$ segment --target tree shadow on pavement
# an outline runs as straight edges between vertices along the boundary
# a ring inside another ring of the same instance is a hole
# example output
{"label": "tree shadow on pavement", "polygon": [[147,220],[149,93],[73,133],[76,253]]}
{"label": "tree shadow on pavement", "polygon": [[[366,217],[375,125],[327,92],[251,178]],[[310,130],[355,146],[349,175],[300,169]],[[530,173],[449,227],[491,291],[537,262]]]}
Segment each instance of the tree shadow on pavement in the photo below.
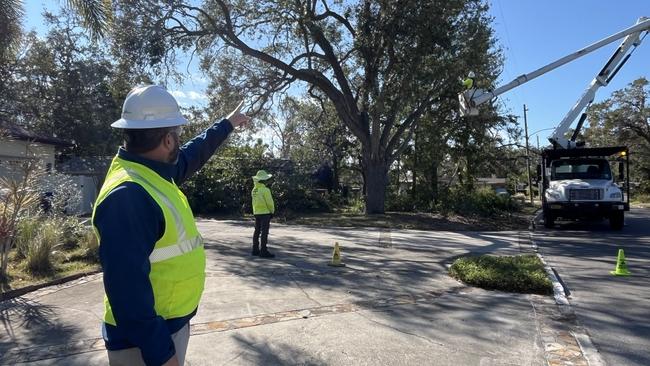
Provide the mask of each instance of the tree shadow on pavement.
{"label": "tree shadow on pavement", "polygon": [[[394,329],[405,329],[420,335],[441,340],[466,336],[474,343],[503,345],[505,351],[513,343],[525,339],[528,345],[533,345],[535,325],[533,312],[528,295],[508,294],[478,290],[481,296],[460,295],[453,289],[466,288],[448,275],[446,266],[456,257],[473,253],[517,253],[518,238],[505,238],[493,233],[461,233],[409,232],[393,231],[390,245],[380,246],[377,231],[333,228],[286,228],[274,232],[272,226],[270,243],[278,255],[274,260],[252,259],[249,254],[250,246],[248,235],[206,235],[206,249],[209,259],[208,269],[217,275],[231,276],[247,289],[237,293],[228,293],[228,301],[244,303],[258,301],[260,313],[291,310],[297,310],[297,303],[304,308],[340,304],[363,304],[377,319]],[[411,304],[374,308],[372,302],[395,298],[401,296],[424,297],[423,301]],[[326,266],[332,255],[331,241],[340,240],[342,247],[342,258],[347,267],[335,268]],[[219,290],[203,298],[204,302],[221,301],[210,296],[225,296],[227,289],[220,283]],[[238,230],[240,226],[219,227],[219,231]],[[520,330],[522,322],[528,325],[527,329]],[[509,314],[518,314],[513,321]],[[269,359],[270,364],[279,360]]]}
{"label": "tree shadow on pavement", "polygon": [[[56,322],[57,306],[43,305],[36,301],[28,300],[22,297],[18,297],[12,299],[6,300],[0,303],[0,322],[2,326],[2,332],[0,332],[0,363],[3,363],[4,356],[8,356],[6,351],[13,349],[64,343],[66,339],[70,339],[78,330],[75,326],[67,325],[63,325]],[[17,332],[20,328],[23,331]]]}
{"label": "tree shadow on pavement", "polygon": [[286,343],[276,340],[270,341],[251,335],[236,334],[231,337],[237,344],[237,348],[243,350],[234,357],[224,362],[223,365],[234,364],[263,365],[326,365],[327,363],[319,359],[315,356]]}

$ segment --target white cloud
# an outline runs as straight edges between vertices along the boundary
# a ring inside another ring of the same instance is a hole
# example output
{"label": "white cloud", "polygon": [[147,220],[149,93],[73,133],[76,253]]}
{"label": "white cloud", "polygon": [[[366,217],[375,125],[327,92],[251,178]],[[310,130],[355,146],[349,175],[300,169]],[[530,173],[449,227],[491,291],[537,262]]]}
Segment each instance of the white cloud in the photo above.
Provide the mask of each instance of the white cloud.
{"label": "white cloud", "polygon": [[171,91],[171,94],[176,98],[187,98],[187,95],[182,91]]}
{"label": "white cloud", "polygon": [[208,99],[206,95],[205,94],[194,91],[190,91],[187,93],[187,97],[192,100],[206,100]]}

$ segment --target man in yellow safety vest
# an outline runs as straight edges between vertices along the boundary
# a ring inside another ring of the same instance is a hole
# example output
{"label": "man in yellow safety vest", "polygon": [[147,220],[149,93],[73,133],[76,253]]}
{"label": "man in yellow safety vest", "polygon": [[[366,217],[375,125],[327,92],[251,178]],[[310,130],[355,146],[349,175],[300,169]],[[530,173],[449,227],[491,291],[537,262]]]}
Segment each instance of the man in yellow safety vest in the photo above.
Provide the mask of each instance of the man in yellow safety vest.
{"label": "man in yellow safety vest", "polygon": [[100,259],[104,272],[105,306],[102,331],[110,365],[161,365],[170,366],[183,364],[189,339],[189,321],[195,315],[204,286],[206,261],[202,239],[198,231],[187,199],[178,186],[201,168],[237,126],[247,123],[250,118],[240,112],[242,103],[225,119],[213,125],[184,145],[180,144],[181,126],[187,124],[173,96],[161,86],[150,85],[133,88],[124,102],[121,118],[111,126],[123,130],[124,143],[113,160],[94,206],[92,222],[99,240]]}
{"label": "man in yellow safety vest", "polygon": [[[252,177],[254,184],[251,194],[252,198],[253,213],[255,217],[255,227],[253,239],[253,244],[252,255],[262,258],[273,258],[276,256],[268,251],[267,245],[270,221],[275,211],[275,205],[269,188],[263,183],[272,177],[272,175],[263,170],[259,170],[256,175]],[[261,236],[261,249],[260,246],[260,234]]]}

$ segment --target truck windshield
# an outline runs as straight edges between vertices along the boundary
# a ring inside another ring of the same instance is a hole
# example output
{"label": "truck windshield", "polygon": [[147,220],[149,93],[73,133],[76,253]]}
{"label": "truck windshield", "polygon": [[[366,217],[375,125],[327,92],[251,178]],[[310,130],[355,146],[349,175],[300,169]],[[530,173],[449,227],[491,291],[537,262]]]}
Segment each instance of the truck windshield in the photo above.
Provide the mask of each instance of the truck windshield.
{"label": "truck windshield", "polygon": [[611,172],[609,164],[606,160],[596,159],[572,159],[568,160],[557,160],[552,163],[551,180],[587,179],[611,179]]}

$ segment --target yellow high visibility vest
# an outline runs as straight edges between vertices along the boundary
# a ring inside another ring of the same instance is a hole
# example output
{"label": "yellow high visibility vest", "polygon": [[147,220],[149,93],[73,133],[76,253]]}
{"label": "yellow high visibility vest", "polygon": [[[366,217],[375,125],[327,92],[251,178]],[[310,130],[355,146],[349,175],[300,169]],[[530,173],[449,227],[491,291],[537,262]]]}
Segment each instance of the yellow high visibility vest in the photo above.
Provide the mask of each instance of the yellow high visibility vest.
{"label": "yellow high visibility vest", "polygon": [[273,199],[271,195],[270,189],[260,182],[255,182],[254,187],[251,193],[252,198],[253,214],[256,215],[267,214],[271,214],[275,213],[275,208]]}
{"label": "yellow high visibility vest", "polygon": [[[156,313],[166,319],[178,318],[191,314],[198,306],[204,287],[206,261],[202,238],[197,230],[192,211],[185,196],[175,184],[166,180],[144,165],[122,159],[116,156],[113,160],[94,206],[92,218],[94,223],[96,209],[111,191],[123,182],[135,182],[146,190],[160,207],[163,213],[165,222],[165,232],[155,245],[149,259],[151,266],[149,277],[153,289]],[[110,303],[110,298],[105,295],[104,300],[105,307],[104,322],[117,326]],[[101,246],[101,237],[95,228]]]}

